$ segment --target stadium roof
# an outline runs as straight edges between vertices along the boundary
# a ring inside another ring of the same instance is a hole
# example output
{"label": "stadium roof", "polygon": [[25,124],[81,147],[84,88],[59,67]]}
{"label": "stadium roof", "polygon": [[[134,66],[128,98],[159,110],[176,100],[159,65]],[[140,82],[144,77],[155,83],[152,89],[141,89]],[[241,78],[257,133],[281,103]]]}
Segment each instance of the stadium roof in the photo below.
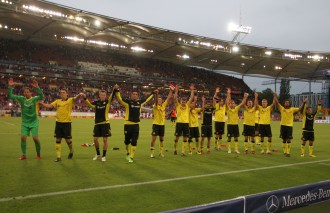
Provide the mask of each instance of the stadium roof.
{"label": "stadium roof", "polygon": [[132,54],[189,66],[199,67],[215,71],[221,70],[230,71],[245,75],[267,76],[273,78],[284,78],[314,80],[324,79],[330,77],[330,53],[300,51],[280,49],[242,44],[211,38],[183,33],[104,16],[44,1],[30,0],[0,0],[0,37],[38,42],[63,43],[71,43],[84,46],[97,46],[102,50],[113,50],[128,54]]}

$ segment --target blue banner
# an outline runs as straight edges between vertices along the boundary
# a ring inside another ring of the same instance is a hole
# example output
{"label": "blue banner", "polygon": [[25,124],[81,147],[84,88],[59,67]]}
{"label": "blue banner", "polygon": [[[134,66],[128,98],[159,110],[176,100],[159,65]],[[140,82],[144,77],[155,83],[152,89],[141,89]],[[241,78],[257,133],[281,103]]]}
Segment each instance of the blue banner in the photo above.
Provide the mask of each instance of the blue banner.
{"label": "blue banner", "polygon": [[320,182],[296,187],[283,189],[269,192],[246,196],[246,213],[273,213],[285,211],[309,205],[315,203],[321,202],[326,200],[330,200],[330,181],[323,181],[325,182]]}

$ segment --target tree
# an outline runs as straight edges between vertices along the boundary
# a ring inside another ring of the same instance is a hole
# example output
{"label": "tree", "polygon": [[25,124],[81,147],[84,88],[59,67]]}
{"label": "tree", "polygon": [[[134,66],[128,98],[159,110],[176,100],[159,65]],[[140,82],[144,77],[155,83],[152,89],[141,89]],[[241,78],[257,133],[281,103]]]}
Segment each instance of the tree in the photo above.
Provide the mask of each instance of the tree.
{"label": "tree", "polygon": [[259,101],[263,100],[261,99],[265,99],[269,102],[267,103],[270,104],[273,102],[274,92],[273,93],[272,89],[268,88],[264,90],[259,94]]}
{"label": "tree", "polygon": [[282,105],[284,102],[284,100],[289,100],[290,98],[290,88],[291,88],[290,84],[290,80],[286,79],[282,79],[281,81],[280,88],[279,100]]}

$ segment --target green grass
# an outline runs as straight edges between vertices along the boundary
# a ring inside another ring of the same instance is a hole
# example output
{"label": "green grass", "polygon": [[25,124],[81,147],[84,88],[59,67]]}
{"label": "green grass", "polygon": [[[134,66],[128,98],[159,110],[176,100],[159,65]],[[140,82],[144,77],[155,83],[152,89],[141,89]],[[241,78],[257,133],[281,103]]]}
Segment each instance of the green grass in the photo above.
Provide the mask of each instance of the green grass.
{"label": "green grass", "polygon": [[[0,198],[6,198],[36,195],[55,192],[73,192],[65,194],[24,199],[19,199],[1,202],[1,212],[130,212],[158,212],[224,200],[244,195],[252,194],[321,181],[328,180],[330,176],[330,152],[328,141],[329,124],[315,124],[316,133],[315,152],[318,158],[300,157],[301,123],[295,123],[291,158],[284,157],[281,151],[281,142],[279,138],[279,122],[272,123],[273,137],[273,147],[280,151],[271,155],[243,155],[227,154],[224,149],[218,152],[212,151],[212,155],[193,155],[185,158],[173,155],[173,149],[174,129],[167,120],[166,126],[165,147],[169,150],[165,154],[165,158],[150,159],[149,152],[151,136],[151,120],[142,120],[140,127],[140,136],[134,164],[129,164],[125,159],[125,153],[123,127],[123,120],[111,120],[112,136],[109,140],[109,146],[107,162],[92,161],[95,151],[94,147],[81,147],[81,143],[92,143],[92,137],[93,119],[73,119],[73,142],[75,151],[73,160],[66,159],[68,152],[66,144],[62,141],[62,163],[54,163],[55,153],[55,141],[53,135],[55,120],[51,118],[40,118],[39,134],[42,145],[42,161],[35,160],[35,149],[31,138],[28,139],[28,145],[27,160],[23,161],[16,160],[20,155],[20,118],[8,118],[0,117],[0,159]],[[320,213],[322,209],[329,209],[329,202],[309,207]],[[240,137],[240,151],[243,151],[243,138]],[[277,168],[271,167],[292,164],[292,166]],[[91,191],[80,191],[83,189],[95,189]],[[118,146],[121,150],[111,150]],[[328,160],[323,163],[317,161]],[[298,163],[303,165],[293,165]]]}

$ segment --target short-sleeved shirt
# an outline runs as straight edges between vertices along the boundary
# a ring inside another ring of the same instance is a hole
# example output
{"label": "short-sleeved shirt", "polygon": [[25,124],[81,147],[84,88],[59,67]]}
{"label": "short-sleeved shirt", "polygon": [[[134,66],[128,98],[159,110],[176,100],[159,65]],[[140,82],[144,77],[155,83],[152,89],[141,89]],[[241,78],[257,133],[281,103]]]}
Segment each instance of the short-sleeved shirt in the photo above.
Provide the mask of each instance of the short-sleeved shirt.
{"label": "short-sleeved shirt", "polygon": [[216,122],[225,122],[226,120],[226,114],[227,106],[225,105],[221,106],[218,104],[215,105],[214,117],[215,115],[214,120]]}
{"label": "short-sleeved shirt", "polygon": [[177,114],[177,121],[175,122],[180,123],[189,123],[189,117],[190,107],[190,103],[189,101],[184,105],[186,106],[182,106],[179,102],[175,103]]}
{"label": "short-sleeved shirt", "polygon": [[259,116],[260,114],[259,124],[270,124],[271,122],[271,116],[272,106],[269,106],[265,107],[259,106]]}
{"label": "short-sleeved shirt", "polygon": [[199,126],[198,113],[199,113],[203,110],[200,108],[194,108],[196,109],[191,109],[189,115],[189,127],[197,127]]}
{"label": "short-sleeved shirt", "polygon": [[160,125],[164,125],[165,123],[165,117],[166,107],[168,103],[169,102],[165,101],[160,105],[159,105],[154,104],[153,106],[153,110],[154,116],[153,124]]}
{"label": "short-sleeved shirt", "polygon": [[244,108],[244,124],[247,125],[251,126],[255,126],[255,114],[256,110],[255,107],[248,108],[246,105]]}
{"label": "short-sleeved shirt", "polygon": [[69,98],[66,100],[58,99],[51,103],[51,106],[52,104],[55,109],[56,107],[56,121],[59,122],[64,123],[68,122],[72,122],[71,117],[72,108],[74,103],[74,98]]}
{"label": "short-sleeved shirt", "polygon": [[280,124],[284,126],[291,126],[292,128],[293,124],[293,117],[294,113],[298,112],[299,110],[299,108],[291,107],[287,109],[288,108],[285,108],[281,105],[279,105],[279,109],[281,113],[281,120]]}
{"label": "short-sleeved shirt", "polygon": [[231,108],[229,107],[227,111],[228,119],[227,124],[234,125],[238,125],[238,114],[240,107],[241,106],[236,106],[235,108]]}

